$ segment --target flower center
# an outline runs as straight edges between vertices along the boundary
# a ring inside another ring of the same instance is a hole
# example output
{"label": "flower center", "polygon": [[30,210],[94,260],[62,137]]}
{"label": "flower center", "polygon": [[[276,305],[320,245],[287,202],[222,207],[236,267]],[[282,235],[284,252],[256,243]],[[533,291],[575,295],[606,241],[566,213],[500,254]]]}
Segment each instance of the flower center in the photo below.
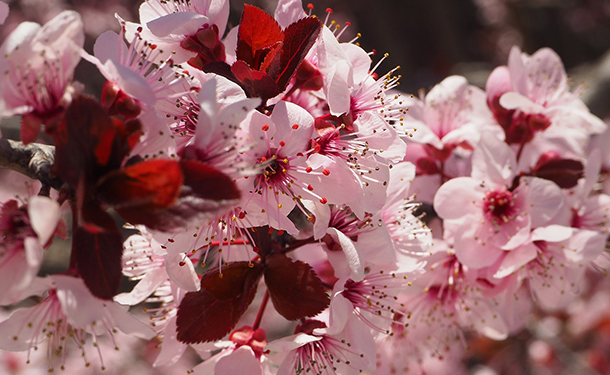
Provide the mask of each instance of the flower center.
{"label": "flower center", "polygon": [[493,220],[494,224],[499,225],[507,222],[515,216],[516,212],[513,193],[507,190],[500,191],[496,190],[487,192],[484,201],[484,213],[487,218]]}

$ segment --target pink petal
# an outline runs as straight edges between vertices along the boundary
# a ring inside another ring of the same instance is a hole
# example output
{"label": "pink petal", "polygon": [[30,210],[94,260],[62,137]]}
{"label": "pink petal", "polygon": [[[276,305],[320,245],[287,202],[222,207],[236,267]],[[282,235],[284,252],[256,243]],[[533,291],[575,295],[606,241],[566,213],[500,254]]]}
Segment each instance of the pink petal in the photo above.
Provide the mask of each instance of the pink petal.
{"label": "pink petal", "polygon": [[203,15],[191,12],[177,12],[162,16],[154,20],[150,21],[146,24],[147,28],[155,35],[159,37],[165,37],[171,34],[176,35],[183,35],[185,36],[194,35],[204,24],[209,23],[209,19]]}
{"label": "pink petal", "polygon": [[8,16],[9,12],[9,8],[8,4],[4,2],[0,2],[0,25],[4,24],[5,21]]}
{"label": "pink petal", "polygon": [[470,223],[473,221],[469,220],[458,229],[457,233],[460,235],[456,235],[454,247],[456,256],[461,263],[470,268],[475,269],[479,269],[490,266],[496,262],[504,253],[504,251],[498,247],[488,244],[483,245],[480,243],[480,239],[475,239],[477,227],[473,227]]}
{"label": "pink petal", "polygon": [[[271,119],[277,126],[274,136],[276,144],[283,140],[286,144],[281,151],[281,155],[295,155],[300,152],[304,152],[306,149],[312,136],[314,127],[314,118],[304,109],[296,104],[284,101],[280,101],[275,106],[272,114]],[[293,125],[298,125],[297,129],[293,129]]]}
{"label": "pink petal", "polygon": [[129,293],[122,293],[114,297],[114,300],[121,304],[132,306],[139,304],[152,294],[157,288],[162,283],[167,280],[167,274],[164,268],[157,268],[147,273],[135,286]]}
{"label": "pink petal", "polygon": [[489,101],[496,97],[499,97],[503,94],[512,90],[510,72],[507,66],[501,66],[494,69],[488,78],[485,89]]}
{"label": "pink petal", "polygon": [[574,229],[572,228],[559,225],[550,225],[546,227],[540,227],[533,230],[531,234],[531,242],[537,241],[558,242],[566,240],[572,236]]}
{"label": "pink petal", "polygon": [[274,15],[275,19],[282,28],[285,28],[291,24],[307,16],[303,9],[303,5],[301,0],[279,0]]}
{"label": "pink petal", "polygon": [[174,282],[181,288],[187,291],[191,292],[199,290],[200,284],[199,279],[192,263],[183,253],[174,253],[172,254],[168,254],[164,256],[165,260],[165,267],[170,278]]}
{"label": "pink petal", "polygon": [[532,228],[545,226],[560,210],[563,203],[563,192],[554,182],[539,178],[533,177],[522,178],[519,189],[524,185],[524,193],[529,204],[528,211],[530,215],[532,223]]}
{"label": "pink petal", "polygon": [[177,340],[177,333],[176,318],[174,315],[167,323],[160,352],[153,365],[154,367],[161,366],[170,366],[175,364],[182,356],[187,349],[188,345],[182,343]]}
{"label": "pink petal", "polygon": [[507,109],[517,109],[529,114],[538,114],[544,112],[544,107],[540,105],[535,103],[523,95],[516,92],[507,92],[501,96],[500,101],[501,106]]}
{"label": "pink petal", "polygon": [[29,199],[28,204],[28,213],[33,230],[35,231],[41,244],[45,245],[53,235],[60,217],[60,208],[58,203],[52,199],[40,196],[34,196]]}
{"label": "pink petal", "polygon": [[127,56],[127,47],[124,41],[120,39],[119,35],[112,31],[106,31],[99,36],[96,41],[93,49],[95,57],[103,64],[108,60],[112,60],[116,62],[122,61]]}
{"label": "pink petal", "polygon": [[397,133],[393,127],[389,126],[382,116],[371,111],[367,111],[360,115],[356,123],[358,133],[361,137],[366,139],[370,148],[377,151],[380,156],[389,161],[394,162],[399,162],[403,160],[406,153],[406,144],[399,138]]}
{"label": "pink petal", "polygon": [[[353,318],[354,305],[341,294],[333,293],[330,305],[329,327],[325,331],[326,334],[331,335],[335,335],[342,331],[350,318]],[[340,287],[345,284],[345,279],[337,281],[337,283]]]}
{"label": "pink petal", "polygon": [[434,198],[434,207],[439,216],[444,219],[458,219],[468,215],[481,215],[482,209],[481,207],[483,198],[485,195],[485,189],[481,186],[481,182],[469,177],[458,177],[448,181],[439,188]]}
{"label": "pink petal", "polygon": [[517,171],[516,155],[512,149],[505,143],[501,141],[492,134],[487,132],[484,132],[473,154],[472,163],[472,178],[482,181],[489,182],[503,186],[510,186]]}
{"label": "pink petal", "polygon": [[250,347],[245,345],[238,348],[230,354],[221,358],[217,363],[214,369],[214,373],[220,375],[263,375],[263,370],[260,361],[255,357],[254,353]]}
{"label": "pink petal", "polygon": [[371,60],[367,52],[360,47],[354,44],[350,43],[342,43],[341,46],[345,54],[350,62],[352,66],[352,79],[354,84],[358,84],[364,82],[369,76],[369,72],[371,64]]}
{"label": "pink petal", "polygon": [[532,243],[526,244],[510,251],[506,252],[497,271],[493,276],[495,278],[503,278],[517,271],[521,267],[533,260],[537,257],[538,248]]}
{"label": "pink petal", "polygon": [[350,111],[350,89],[348,85],[349,76],[351,76],[351,66],[345,61],[338,61],[330,70],[326,78],[326,98],[330,109],[330,113],[335,116],[339,116]]}
{"label": "pink petal", "polygon": [[[335,270],[335,276],[339,278],[344,277],[348,277],[356,281],[360,281],[364,276],[364,264],[352,240],[345,235],[345,234],[333,227],[329,227],[326,231],[340,247],[343,251],[343,253],[336,251],[327,251],[329,261]],[[347,269],[343,266],[347,264]],[[345,270],[347,270],[348,274],[345,274]],[[336,256],[340,254],[344,256]]]}

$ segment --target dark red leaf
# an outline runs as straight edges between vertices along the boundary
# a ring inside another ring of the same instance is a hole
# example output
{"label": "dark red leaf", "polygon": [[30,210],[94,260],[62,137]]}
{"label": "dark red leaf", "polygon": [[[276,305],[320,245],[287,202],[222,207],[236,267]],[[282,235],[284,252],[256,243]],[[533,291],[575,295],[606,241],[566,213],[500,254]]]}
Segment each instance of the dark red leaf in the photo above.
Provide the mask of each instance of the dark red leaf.
{"label": "dark red leaf", "polygon": [[[115,209],[124,219],[133,224],[143,224],[153,229],[169,232],[195,225],[212,218],[235,206],[240,197],[240,192],[231,178],[219,171],[207,165],[197,161],[183,161],[179,162],[172,162],[179,166],[182,175],[181,179],[174,171],[168,177],[176,176],[176,183],[180,179],[181,186],[177,197],[171,206],[150,204],[140,198],[159,199],[159,203],[168,202],[173,188],[171,181],[167,181],[168,194],[158,196],[153,193],[138,195],[137,190],[133,191],[134,204],[129,204],[128,200],[124,201]],[[101,196],[106,203],[113,203],[113,198],[111,193],[120,191],[121,185],[117,180],[116,186]],[[159,176],[157,181],[162,185],[165,180]],[[121,198],[128,198],[130,194],[124,194]],[[160,175],[165,172],[159,170]],[[140,165],[135,163],[134,167]],[[169,169],[174,170],[173,166]]]}
{"label": "dark red leaf", "polygon": [[321,30],[322,24],[318,18],[308,17],[300,20],[288,26],[284,31],[285,37],[281,53],[279,69],[278,72],[268,71],[269,75],[276,81],[281,91],[285,89],[301,63],[315,42]]}
{"label": "dark red leaf", "polygon": [[533,176],[546,179],[555,182],[560,187],[564,189],[568,189],[576,186],[578,180],[584,176],[584,166],[580,161],[569,159],[552,159],[538,166],[537,166]]}
{"label": "dark red leaf", "polygon": [[191,344],[219,340],[231,331],[252,301],[256,293],[258,283],[262,275],[263,266],[256,263],[253,267],[247,262],[236,262],[222,268],[222,279],[219,269],[207,272],[201,280],[201,290],[197,292],[190,292],[186,294],[179,306],[177,320],[177,337],[179,341]]}
{"label": "dark red leaf", "polygon": [[179,162],[184,175],[184,185],[192,190],[195,195],[199,197],[217,201],[226,200],[224,201],[240,199],[241,194],[234,182],[229,176],[214,168],[201,162],[188,160],[184,161]]}
{"label": "dark red leaf", "polygon": [[265,100],[276,96],[282,91],[271,77],[264,72],[252,69],[245,62],[238,60],[231,66],[231,71],[240,85],[248,95],[250,97],[259,97]]}
{"label": "dark red leaf", "polygon": [[122,162],[134,145],[134,137],[138,137],[140,129],[137,122],[133,122],[126,126],[121,122],[110,117],[104,107],[93,98],[86,96],[78,96],[70,105],[63,120],[58,126],[54,134],[56,151],[54,168],[62,180],[75,188],[79,182],[82,174],[87,184],[94,184],[100,177],[113,170],[120,168]]}
{"label": "dark red leaf", "polygon": [[84,227],[80,227],[74,232],[72,249],[76,262],[76,267],[78,272],[93,295],[99,298],[109,300],[118,293],[122,275],[122,270],[121,261],[123,249],[123,243],[122,238],[118,230],[107,232],[90,232]]}
{"label": "dark red leaf", "polygon": [[234,82],[239,84],[231,70],[231,66],[225,62],[221,61],[214,61],[216,62],[211,62],[203,66],[202,70],[206,73],[214,73],[222,76]]}
{"label": "dark red leaf", "polygon": [[122,169],[113,171],[107,174],[98,182],[96,196],[109,206],[116,208],[135,208],[143,210],[151,210],[167,208],[175,203],[183,183],[182,171],[178,162],[173,160],[147,160]]}
{"label": "dark red leaf", "polygon": [[252,68],[258,70],[263,61],[274,45],[280,44],[284,39],[284,34],[275,19],[260,8],[246,4],[244,7],[238,32],[238,40],[236,53],[237,59],[245,62]]}
{"label": "dark red leaf", "polygon": [[317,315],[330,305],[330,299],[321,281],[311,267],[306,263],[298,260],[294,261],[290,259],[285,255],[281,253],[276,253],[266,259],[266,266],[264,274],[265,278],[265,282],[275,309],[288,320],[294,320]]}

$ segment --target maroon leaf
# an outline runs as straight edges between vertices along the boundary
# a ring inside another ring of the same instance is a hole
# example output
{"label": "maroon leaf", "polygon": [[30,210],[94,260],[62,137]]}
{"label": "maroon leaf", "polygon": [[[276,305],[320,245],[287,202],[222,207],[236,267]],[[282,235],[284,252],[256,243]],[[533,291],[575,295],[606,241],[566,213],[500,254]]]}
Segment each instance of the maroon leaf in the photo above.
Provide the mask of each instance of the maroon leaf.
{"label": "maroon leaf", "polygon": [[134,121],[125,124],[110,117],[104,107],[93,98],[85,96],[78,96],[67,109],[66,115],[57,128],[54,135],[56,147],[56,151],[54,168],[62,180],[75,188],[84,174],[86,184],[94,184],[97,179],[112,170],[120,168],[122,162],[137,140],[140,130],[140,122]]}
{"label": "maroon leaf", "polygon": [[230,177],[216,169],[203,163],[195,161],[183,161],[179,162],[184,176],[184,185],[190,189],[198,197],[218,201],[228,201],[240,199],[241,194],[234,182]]}
{"label": "maroon leaf", "polygon": [[197,292],[190,292],[186,294],[179,306],[177,320],[177,337],[179,341],[190,344],[219,340],[231,331],[252,301],[256,293],[258,282],[262,275],[263,266],[259,264],[252,266],[247,262],[236,262],[222,268],[222,278],[218,269],[206,273],[201,280],[201,290]]}
{"label": "maroon leaf", "polygon": [[584,166],[580,161],[568,159],[552,159],[541,165],[538,165],[533,173],[533,176],[546,179],[555,182],[560,187],[564,189],[575,187],[579,179],[583,177],[584,173]]}
{"label": "maroon leaf", "polygon": [[[123,251],[123,243],[121,235],[118,231],[102,232],[103,231],[91,232],[84,227],[80,227],[74,232],[72,251],[76,261],[76,267],[78,272],[93,295],[101,299],[110,300],[118,293],[122,275],[121,259]],[[101,213],[109,216],[106,212]]]}
{"label": "maroon leaf", "polygon": [[276,81],[281,91],[285,89],[301,63],[315,42],[320,32],[322,25],[319,19],[312,17],[306,17],[288,26],[284,31],[285,37],[281,52],[279,68],[277,72],[268,69],[268,74]]}
{"label": "maroon leaf", "polygon": [[259,97],[265,100],[273,97],[277,95],[282,91],[271,77],[264,72],[251,69],[245,62],[238,60],[231,66],[231,71],[236,79],[249,97]]}
{"label": "maroon leaf", "polygon": [[265,59],[267,54],[273,50],[279,44],[284,40],[284,34],[275,19],[261,9],[247,4],[244,7],[238,32],[238,40],[236,54],[237,59],[245,62],[252,68],[258,70]]}
{"label": "maroon leaf", "polygon": [[329,306],[330,299],[321,281],[311,267],[305,262],[292,260],[282,253],[276,253],[266,259],[266,266],[264,274],[265,278],[265,282],[275,309],[288,320],[295,320],[307,317],[315,316]]}
{"label": "maroon leaf", "polygon": [[178,162],[173,160],[150,160],[138,163],[125,168],[113,171],[107,174],[98,182],[96,196],[108,205],[117,209],[126,208],[141,210],[151,210],[167,208],[175,203],[183,183],[182,171]]}
{"label": "maroon leaf", "polygon": [[[240,198],[240,192],[231,178],[219,171],[207,165],[197,161],[183,161],[179,162],[167,161],[167,171],[157,170],[151,164],[150,174],[141,180],[130,181],[121,171],[111,175],[112,183],[108,183],[104,178],[100,187],[100,196],[104,202],[117,205],[113,206],[124,219],[133,224],[143,224],[153,229],[169,232],[195,225],[219,215],[235,206]],[[167,193],[155,195],[153,191],[143,192],[139,195],[136,188],[139,184],[148,181],[153,182],[159,186],[163,186]],[[173,200],[174,184],[168,179],[173,179],[181,184],[178,196]],[[126,183],[132,193],[120,193],[121,182]],[[147,167],[138,168],[138,172],[146,172]],[[175,166],[179,166],[181,175],[176,173]],[[166,177],[160,176],[167,172],[172,172]],[[131,205],[128,198],[134,199]],[[113,194],[122,194],[119,198]],[[166,205],[172,200],[172,205]],[[140,163],[132,167],[137,167]]]}

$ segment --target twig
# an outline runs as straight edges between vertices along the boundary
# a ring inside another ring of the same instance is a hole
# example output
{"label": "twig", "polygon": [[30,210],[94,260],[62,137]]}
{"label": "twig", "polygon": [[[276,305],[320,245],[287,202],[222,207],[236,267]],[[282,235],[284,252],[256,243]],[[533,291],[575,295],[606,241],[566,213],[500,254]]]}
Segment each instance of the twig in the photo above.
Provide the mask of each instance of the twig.
{"label": "twig", "polygon": [[25,175],[33,179],[39,180],[44,184],[58,190],[62,187],[63,183],[60,179],[51,175],[51,167],[54,162],[55,146],[33,143],[25,146],[22,142],[6,139],[0,139],[0,167],[7,168]]}

